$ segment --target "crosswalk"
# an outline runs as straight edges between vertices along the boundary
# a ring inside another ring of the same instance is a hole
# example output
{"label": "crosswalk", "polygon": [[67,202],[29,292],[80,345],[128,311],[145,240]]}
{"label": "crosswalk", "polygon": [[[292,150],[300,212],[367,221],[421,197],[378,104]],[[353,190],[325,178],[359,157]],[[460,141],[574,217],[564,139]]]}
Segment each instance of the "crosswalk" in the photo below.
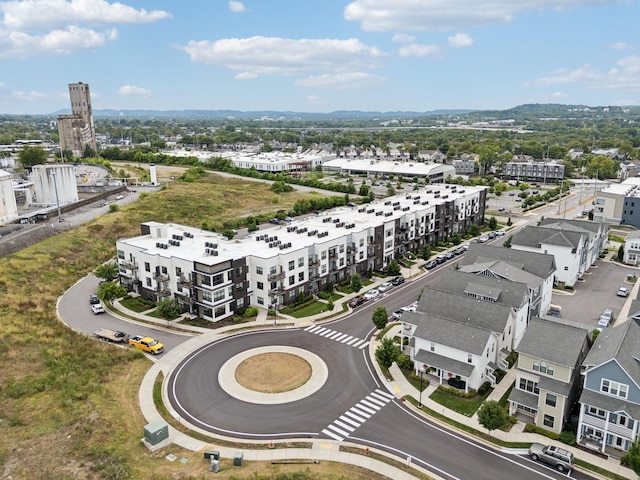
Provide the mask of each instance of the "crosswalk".
{"label": "crosswalk", "polygon": [[366,421],[387,404],[394,399],[393,395],[379,389],[377,389],[352,407],[337,419],[332,422],[328,427],[322,430],[322,433],[338,441],[342,441],[351,434]]}
{"label": "crosswalk", "polygon": [[367,340],[363,340],[353,336],[327,328],[315,325],[313,325],[303,329],[306,331],[353,347],[363,349],[367,347],[369,343]]}

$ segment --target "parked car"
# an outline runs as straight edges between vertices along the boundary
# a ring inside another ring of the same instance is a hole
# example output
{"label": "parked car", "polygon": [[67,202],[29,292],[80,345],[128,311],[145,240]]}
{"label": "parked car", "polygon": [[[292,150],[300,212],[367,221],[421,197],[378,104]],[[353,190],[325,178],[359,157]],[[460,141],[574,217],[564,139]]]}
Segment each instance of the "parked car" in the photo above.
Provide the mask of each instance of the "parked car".
{"label": "parked car", "polygon": [[367,291],[364,295],[365,300],[372,300],[376,298],[380,295],[380,291],[376,289],[372,289],[372,290]]}
{"label": "parked car", "polygon": [[287,222],[289,222],[293,221],[293,217],[287,216],[283,219]]}
{"label": "parked car", "polygon": [[518,197],[516,198],[515,199],[516,202],[521,202],[522,200],[522,199]]}
{"label": "parked car", "polygon": [[606,328],[609,327],[611,321],[610,318],[609,318],[605,316],[601,316],[599,320],[596,325],[596,329],[600,332]]}
{"label": "parked car", "polygon": [[601,317],[606,317],[611,321],[613,321],[614,317],[613,311],[610,309],[605,309],[601,315]]}
{"label": "parked car", "polygon": [[533,443],[529,449],[529,455],[533,461],[540,461],[558,469],[561,473],[569,472],[573,467],[573,462],[574,458],[572,453],[567,450],[551,445],[547,446],[537,443]]}
{"label": "parked car", "polygon": [[483,235],[478,238],[478,243],[484,243],[488,242],[490,238],[486,235]]}
{"label": "parked car", "polygon": [[506,209],[504,207],[500,207],[499,209],[498,207],[498,212],[504,212]]}
{"label": "parked car", "polygon": [[497,237],[497,233],[492,231],[493,232],[489,232],[487,235],[489,239],[493,239]]}
{"label": "parked car", "polygon": [[450,260],[454,258],[455,254],[454,255],[453,251],[449,251],[444,254],[446,258],[446,260]]}
{"label": "parked car", "polygon": [[91,307],[94,315],[96,314],[105,313],[105,311],[103,305],[100,303],[96,303],[98,304],[92,304]]}
{"label": "parked car", "polygon": [[269,221],[269,223],[276,225],[279,225],[280,223],[279,219],[277,218],[271,218]]}
{"label": "parked car", "polygon": [[560,308],[556,306],[550,306],[549,311],[548,309],[547,315],[552,316],[558,318],[560,317]]}
{"label": "parked car", "polygon": [[99,304],[100,302],[99,298],[97,294],[90,294],[90,298],[89,298],[91,306],[92,305]]}
{"label": "parked car", "polygon": [[401,310],[406,312],[407,311],[411,312],[415,312],[417,308],[417,303],[419,302],[415,302],[407,306],[401,308]]}
{"label": "parked car", "polygon": [[364,297],[360,295],[353,298],[348,302],[348,306],[352,308],[354,308],[360,305],[366,301]]}
{"label": "parked car", "polygon": [[500,229],[495,232],[497,236],[502,236],[506,235],[506,231],[504,229]]}
{"label": "parked car", "polygon": [[392,285],[396,286],[400,285],[404,283],[405,279],[403,276],[397,276],[391,281]]}
{"label": "parked car", "polygon": [[440,264],[444,263],[447,259],[447,257],[443,254],[441,254],[436,256],[435,261],[439,264]]}
{"label": "parked car", "polygon": [[387,282],[380,284],[377,288],[377,290],[381,293],[383,293],[389,290],[393,287],[392,283],[388,282]]}
{"label": "parked car", "polygon": [[104,207],[108,204],[105,202],[100,202],[98,205],[98,207]]}
{"label": "parked car", "polygon": [[395,320],[399,320],[404,312],[403,310],[398,310],[393,312],[392,317]]}
{"label": "parked car", "polygon": [[463,247],[458,247],[452,252],[456,255],[460,255],[465,253],[466,249]]}
{"label": "parked car", "polygon": [[470,246],[470,243],[468,243],[464,244],[461,248],[463,248],[465,252],[466,251],[467,251]]}
{"label": "parked car", "polygon": [[424,269],[425,268],[428,270],[435,268],[439,263],[435,260],[430,260],[424,265]]}
{"label": "parked car", "polygon": [[617,291],[617,296],[622,297],[627,297],[629,293],[627,287],[619,287]]}

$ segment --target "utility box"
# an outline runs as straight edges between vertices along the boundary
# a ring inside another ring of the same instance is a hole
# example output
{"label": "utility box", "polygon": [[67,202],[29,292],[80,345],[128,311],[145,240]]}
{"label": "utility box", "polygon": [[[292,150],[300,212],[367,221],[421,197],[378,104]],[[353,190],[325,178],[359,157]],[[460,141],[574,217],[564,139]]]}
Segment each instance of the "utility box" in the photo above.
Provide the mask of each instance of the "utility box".
{"label": "utility box", "polygon": [[144,439],[148,444],[152,445],[156,445],[165,440],[169,438],[168,424],[163,420],[158,420],[148,424],[144,428]]}
{"label": "utility box", "polygon": [[211,460],[212,458],[216,460],[218,460],[220,459],[220,455],[219,451],[211,450],[205,450],[204,453],[204,459]]}
{"label": "utility box", "polygon": [[243,453],[241,452],[235,452],[233,458],[233,465],[236,466],[243,466]]}

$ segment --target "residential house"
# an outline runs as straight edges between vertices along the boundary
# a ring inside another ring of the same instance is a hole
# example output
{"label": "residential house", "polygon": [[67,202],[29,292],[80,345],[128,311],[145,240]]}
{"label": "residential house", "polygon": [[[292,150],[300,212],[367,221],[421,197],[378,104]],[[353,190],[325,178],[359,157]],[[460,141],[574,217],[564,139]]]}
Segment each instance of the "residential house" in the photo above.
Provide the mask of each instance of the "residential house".
{"label": "residential house", "polygon": [[523,251],[491,245],[472,243],[460,263],[460,271],[498,279],[506,279],[514,282],[526,284],[529,290],[529,311],[528,318],[542,315],[548,312],[552,297],[554,274],[556,270],[554,257],[548,254]]}
{"label": "residential house", "polygon": [[530,422],[555,433],[560,433],[570,417],[571,411],[577,400],[577,394],[581,385],[580,367],[589,349],[589,329],[575,324],[566,323],[550,318],[534,318],[530,323],[524,336],[516,350],[519,354],[515,370],[516,376],[515,386],[509,397],[509,411],[511,415],[522,414],[530,418]]}
{"label": "residential house", "polygon": [[484,301],[461,294],[447,292],[428,287],[424,289],[415,312],[405,312],[402,317],[403,327],[401,335],[409,337],[409,356],[414,362],[416,371],[426,371],[437,377],[440,384],[454,381],[457,388],[478,389],[485,381],[495,385],[496,379],[493,372],[498,369],[506,370],[508,366],[506,358],[512,350],[515,320],[515,311],[510,306],[489,301]]}
{"label": "residential house", "polygon": [[634,265],[636,266],[640,264],[640,231],[636,230],[628,233],[625,239],[624,250],[624,263]]}
{"label": "residential house", "polygon": [[562,230],[538,226],[526,226],[512,236],[511,248],[515,250],[543,253],[553,255],[557,269],[555,273],[556,283],[571,287],[580,279],[590,264],[588,260],[589,255],[589,236],[586,232]]}
{"label": "residential house", "polygon": [[[541,227],[558,229],[558,230],[579,232],[587,234],[588,242],[586,264],[586,268],[595,264],[598,259],[600,254],[605,250],[607,245],[609,232],[609,225],[601,222],[594,222],[586,220],[560,219],[549,218],[541,221],[539,225]],[[558,266],[557,260],[555,265]]]}
{"label": "residential house", "polygon": [[515,311],[515,317],[513,341],[513,348],[517,347],[522,338],[530,320],[530,307],[529,302],[530,296],[528,286],[524,283],[515,282],[508,279],[483,276],[457,270],[452,270],[446,272],[431,283],[429,287],[448,292],[462,294],[474,299],[508,305]]}
{"label": "residential house", "polygon": [[638,440],[640,429],[640,322],[631,318],[613,327],[605,329],[599,336],[583,363],[584,386],[579,400],[580,408],[578,431],[578,440],[580,444],[611,454],[618,455],[627,451],[632,444]]}

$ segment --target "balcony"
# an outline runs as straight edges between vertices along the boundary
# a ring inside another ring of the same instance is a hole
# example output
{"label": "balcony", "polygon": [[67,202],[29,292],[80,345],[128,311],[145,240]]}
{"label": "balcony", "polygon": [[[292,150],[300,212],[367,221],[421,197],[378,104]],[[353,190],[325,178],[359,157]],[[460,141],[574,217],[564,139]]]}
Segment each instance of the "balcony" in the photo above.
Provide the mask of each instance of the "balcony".
{"label": "balcony", "polygon": [[281,280],[285,278],[285,274],[284,272],[281,272],[277,273],[269,274],[268,279],[270,282],[273,281]]}
{"label": "balcony", "polygon": [[329,258],[336,258],[337,256],[337,255],[336,251],[329,251]]}
{"label": "balcony", "polygon": [[136,263],[132,262],[126,262],[126,261],[119,264],[120,267],[129,270],[135,270],[139,267],[138,266]]}
{"label": "balcony", "polygon": [[313,267],[321,265],[320,264],[320,260],[316,258],[317,259],[311,259],[313,258],[309,257],[308,264],[309,267]]}
{"label": "balcony", "polygon": [[277,296],[283,293],[284,292],[284,288],[280,286],[269,290],[269,296]]}
{"label": "balcony", "polygon": [[155,280],[158,282],[164,282],[169,280],[169,275],[164,273],[156,272],[155,272],[153,276],[154,280]]}
{"label": "balcony", "polygon": [[185,275],[180,275],[180,276],[178,279],[177,284],[184,287],[191,287],[192,283],[191,279],[184,276]]}
{"label": "balcony", "polygon": [[156,295],[159,297],[166,297],[170,295],[171,295],[171,293],[170,289],[162,287],[163,288],[160,287],[156,288]]}

